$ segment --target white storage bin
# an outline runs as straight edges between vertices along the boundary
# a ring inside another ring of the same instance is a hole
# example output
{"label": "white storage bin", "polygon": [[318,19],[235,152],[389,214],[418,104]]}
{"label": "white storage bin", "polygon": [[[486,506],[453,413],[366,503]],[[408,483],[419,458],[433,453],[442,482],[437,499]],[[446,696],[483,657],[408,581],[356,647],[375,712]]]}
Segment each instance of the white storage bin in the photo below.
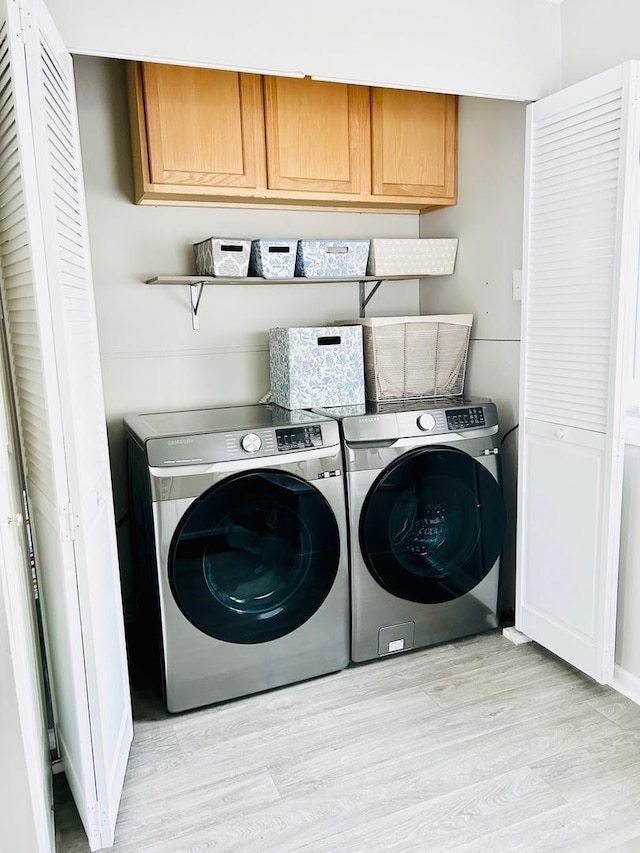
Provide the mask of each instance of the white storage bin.
{"label": "white storage bin", "polygon": [[341,321],[336,325],[359,323],[363,326],[363,339],[366,398],[375,401],[384,401],[459,395],[463,394],[468,348],[473,318],[471,314],[375,318]]}
{"label": "white storage bin", "polygon": [[289,279],[295,276],[295,268],[297,244],[297,239],[292,240],[258,239],[252,241],[250,263],[249,267],[250,275],[263,277],[267,279]]}
{"label": "white storage bin", "polygon": [[311,278],[352,278],[366,275],[366,271],[370,241],[362,239],[356,240],[299,240],[298,245],[296,267],[296,276]]}
{"label": "white storage bin", "polygon": [[288,409],[310,408],[316,406],[343,406],[360,404],[365,402],[362,332],[361,325],[346,325],[338,327],[322,327],[272,328],[269,333],[271,396],[274,403]]}
{"label": "white storage bin", "polygon": [[227,277],[246,277],[248,273],[251,245],[251,240],[231,238],[219,238],[211,237],[194,245],[196,275]]}
{"label": "white storage bin", "polygon": [[388,239],[373,238],[371,242],[367,270],[367,275],[447,275],[453,273],[455,264],[458,244],[458,239],[433,239],[429,238],[411,239],[394,238]]}

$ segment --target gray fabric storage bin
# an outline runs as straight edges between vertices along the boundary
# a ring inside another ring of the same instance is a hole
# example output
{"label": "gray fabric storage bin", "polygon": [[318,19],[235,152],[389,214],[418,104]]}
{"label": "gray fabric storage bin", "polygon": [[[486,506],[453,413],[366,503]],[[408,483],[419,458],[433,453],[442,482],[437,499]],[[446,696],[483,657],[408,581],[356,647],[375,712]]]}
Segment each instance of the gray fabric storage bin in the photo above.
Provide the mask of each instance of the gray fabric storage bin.
{"label": "gray fabric storage bin", "polygon": [[194,245],[195,266],[197,275],[225,277],[246,277],[248,273],[251,245],[251,240],[245,239],[211,237]]}

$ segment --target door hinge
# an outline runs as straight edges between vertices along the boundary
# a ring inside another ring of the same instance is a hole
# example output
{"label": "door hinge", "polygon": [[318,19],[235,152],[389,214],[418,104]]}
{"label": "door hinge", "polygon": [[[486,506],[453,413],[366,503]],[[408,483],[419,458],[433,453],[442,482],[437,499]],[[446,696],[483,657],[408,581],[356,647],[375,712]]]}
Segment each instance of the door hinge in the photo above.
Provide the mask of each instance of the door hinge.
{"label": "door hinge", "polygon": [[61,520],[61,533],[63,541],[76,541],[77,518],[74,514],[72,504],[68,503],[60,508]]}
{"label": "door hinge", "polygon": [[97,801],[88,807],[88,828],[87,826],[88,836],[100,837],[102,832],[102,813],[99,807],[99,803]]}
{"label": "door hinge", "polygon": [[25,8],[23,4],[19,2],[18,10],[19,8],[19,13],[20,33],[24,40],[26,36],[27,29],[29,29],[31,25],[31,11]]}
{"label": "door hinge", "polygon": [[602,660],[604,669],[604,683],[610,683],[613,677],[615,665],[615,649],[609,646],[603,650]]}

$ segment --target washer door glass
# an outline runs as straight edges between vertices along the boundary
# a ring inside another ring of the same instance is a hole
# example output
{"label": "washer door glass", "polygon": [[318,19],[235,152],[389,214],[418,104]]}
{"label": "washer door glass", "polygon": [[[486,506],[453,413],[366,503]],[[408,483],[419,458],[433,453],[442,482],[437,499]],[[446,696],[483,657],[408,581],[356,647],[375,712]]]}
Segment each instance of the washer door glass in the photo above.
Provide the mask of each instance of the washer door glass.
{"label": "washer door glass", "polygon": [[462,451],[449,447],[428,447],[408,452],[386,468],[374,483],[364,503],[360,523],[360,544],[365,563],[376,581],[389,592],[403,599],[421,603],[440,603],[460,597],[474,588],[491,570],[502,549],[505,527],[505,508],[500,488],[494,477],[475,459]]}
{"label": "washer door glass", "polygon": [[339,531],[335,517],[326,499],[308,482],[289,473],[260,469],[229,477],[211,488],[192,504],[177,526],[169,552],[169,581],[175,600],[183,614],[195,627],[212,637],[229,642],[249,644],[267,642],[286,635],[306,622],[324,602],[336,578],[340,556]]}

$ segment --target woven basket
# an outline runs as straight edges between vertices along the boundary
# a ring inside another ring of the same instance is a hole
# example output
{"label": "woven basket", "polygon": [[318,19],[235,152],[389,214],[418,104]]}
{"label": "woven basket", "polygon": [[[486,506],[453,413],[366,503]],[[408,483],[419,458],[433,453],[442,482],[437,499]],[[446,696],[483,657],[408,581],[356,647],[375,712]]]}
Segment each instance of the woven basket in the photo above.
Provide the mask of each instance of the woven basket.
{"label": "woven basket", "polygon": [[385,401],[457,395],[462,395],[473,315],[436,315],[416,317],[392,317],[339,321],[351,324],[360,323],[363,327],[363,337],[366,398],[373,401]]}

